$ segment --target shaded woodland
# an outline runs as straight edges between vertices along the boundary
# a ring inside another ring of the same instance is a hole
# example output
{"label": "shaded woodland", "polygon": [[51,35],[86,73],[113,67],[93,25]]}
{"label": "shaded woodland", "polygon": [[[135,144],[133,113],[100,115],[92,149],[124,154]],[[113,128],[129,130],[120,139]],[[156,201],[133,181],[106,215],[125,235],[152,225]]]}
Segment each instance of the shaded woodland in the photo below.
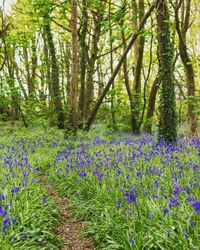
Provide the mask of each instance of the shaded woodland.
{"label": "shaded woodland", "polygon": [[11,12],[6,13],[3,4],[0,11],[0,121],[22,121],[23,125],[27,127],[37,123],[57,127],[66,131],[65,136],[72,134],[76,135],[79,128],[88,131],[93,123],[106,123],[111,129],[130,130],[137,135],[143,131],[149,132],[158,131],[159,138],[163,138],[168,142],[176,141],[178,131],[193,135],[197,135],[199,113],[200,87],[200,46],[199,42],[200,18],[200,10],[197,0],[157,0],[153,1],[141,0],[73,0],[69,1],[55,0],[18,0],[12,7]]}

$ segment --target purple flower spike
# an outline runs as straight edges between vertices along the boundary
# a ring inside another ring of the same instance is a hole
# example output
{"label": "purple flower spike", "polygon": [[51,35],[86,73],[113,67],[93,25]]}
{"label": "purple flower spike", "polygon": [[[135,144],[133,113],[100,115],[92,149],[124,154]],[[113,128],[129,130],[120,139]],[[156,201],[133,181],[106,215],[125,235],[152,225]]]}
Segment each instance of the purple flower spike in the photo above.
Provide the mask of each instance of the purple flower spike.
{"label": "purple flower spike", "polygon": [[42,204],[46,204],[47,203],[45,195],[42,200]]}
{"label": "purple flower spike", "polygon": [[192,204],[193,208],[197,211],[200,211],[200,202],[197,201]]}

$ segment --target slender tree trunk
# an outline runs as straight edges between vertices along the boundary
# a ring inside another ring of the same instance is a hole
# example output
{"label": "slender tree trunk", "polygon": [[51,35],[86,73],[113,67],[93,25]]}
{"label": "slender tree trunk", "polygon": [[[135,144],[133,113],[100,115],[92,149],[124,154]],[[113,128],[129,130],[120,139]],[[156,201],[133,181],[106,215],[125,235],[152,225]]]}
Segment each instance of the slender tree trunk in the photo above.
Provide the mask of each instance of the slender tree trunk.
{"label": "slender tree trunk", "polygon": [[[134,72],[134,85],[135,99],[134,112],[137,120],[139,120],[139,118],[141,107],[141,81],[142,65],[144,50],[145,39],[142,35],[137,38],[137,42],[135,44],[135,48],[136,54],[135,52],[136,58],[136,60]],[[140,23],[144,15],[144,0],[139,0],[137,11],[137,15],[139,15],[139,21]]]}
{"label": "slender tree trunk", "polygon": [[[111,10],[112,0],[110,0],[109,3],[109,28],[110,44],[110,71],[112,76],[114,70],[113,65],[113,40],[112,36],[113,34],[112,30],[111,15]],[[112,86],[111,103],[111,109],[112,119],[113,127],[117,126],[116,125],[115,113],[114,108],[114,101],[115,97],[114,93],[115,85],[113,80]]]}
{"label": "slender tree trunk", "polygon": [[70,100],[71,108],[69,120],[65,136],[66,137],[71,134],[76,135],[78,126],[77,121],[77,112],[78,104],[77,106],[78,90],[78,41],[77,22],[78,17],[77,8],[77,0],[72,0],[71,5],[71,20],[72,40],[72,67],[71,72],[72,75],[70,87]]}
{"label": "slender tree trunk", "polygon": [[152,133],[152,118],[154,113],[155,107],[156,98],[157,92],[159,88],[160,84],[160,80],[159,73],[158,73],[155,79],[151,88],[150,95],[149,97],[147,110],[146,121],[144,127],[144,131],[151,133]]}
{"label": "slender tree trunk", "polygon": [[80,77],[81,89],[80,87],[79,106],[79,118],[81,123],[83,123],[85,118],[85,109],[86,105],[85,103],[86,77],[86,73],[88,58],[88,50],[86,42],[87,31],[88,23],[87,3],[87,2],[88,1],[84,0],[82,2],[83,7],[82,14],[82,18],[81,23],[82,21],[82,27],[80,35],[80,66],[81,70]]}
{"label": "slender tree trunk", "polygon": [[25,64],[26,74],[26,78],[28,86],[28,93],[29,97],[33,97],[34,93],[34,89],[32,88],[31,79],[31,75],[29,62],[29,58],[28,49],[27,47],[23,47],[24,62]]}
{"label": "slender tree trunk", "polygon": [[[51,59],[51,84],[53,92],[53,101],[55,109],[55,111],[57,114],[57,124],[59,129],[63,129],[64,127],[64,116],[61,99],[60,95],[59,82],[59,71],[57,63],[55,48],[54,46],[52,32],[51,34],[50,24],[46,21],[47,22],[44,28],[45,32],[47,36],[47,40]],[[45,18],[47,20],[48,18],[49,17]]]}
{"label": "slender tree trunk", "polygon": [[[125,58],[123,64],[124,81],[128,95],[130,104],[131,123],[132,130],[134,134],[138,134],[140,133],[139,130],[138,123],[135,116],[135,112],[134,110],[135,106],[134,97],[131,91],[129,80],[128,74],[127,63],[127,58]],[[121,25],[121,31],[122,39],[124,50],[125,51],[127,47],[127,45],[126,41],[123,27],[124,25],[124,21],[122,18]],[[125,16],[124,17],[125,19]]]}
{"label": "slender tree trunk", "polygon": [[[183,63],[185,70],[187,79],[187,83],[188,97],[195,97],[195,76],[193,66],[188,50],[186,39],[186,34],[189,28],[189,24],[191,5],[191,0],[186,0],[186,8],[184,8],[184,0],[180,0],[178,6],[175,7],[175,18],[176,28],[179,38],[179,49],[180,57]],[[188,113],[190,128],[190,134],[194,136],[197,128],[197,119],[195,114],[194,113],[194,104],[190,101],[188,105]],[[183,8],[182,15],[182,24],[180,24],[179,15],[179,10],[181,6],[181,4],[184,9]]]}
{"label": "slender tree trunk", "polygon": [[45,70],[45,75],[46,83],[48,88],[49,96],[48,100],[49,106],[49,123],[50,127],[52,127],[54,126],[53,113],[53,95],[52,84],[51,77],[50,64],[49,51],[47,39],[45,31],[44,31],[42,35],[43,37],[44,48],[43,49],[44,53],[44,57],[45,65],[44,64]]}
{"label": "slender tree trunk", "polygon": [[159,46],[158,47],[158,56],[160,71],[160,77],[162,90],[161,91],[160,110],[159,133],[159,139],[163,138],[167,144],[168,143],[173,142],[177,140],[177,120],[175,106],[175,87],[173,73],[174,68],[173,65],[174,59],[173,61],[174,55],[173,46],[171,41],[170,28],[170,24],[168,8],[168,0],[164,0],[157,5],[157,11],[156,16],[157,20],[158,42]]}
{"label": "slender tree trunk", "polygon": [[31,74],[30,83],[31,93],[34,93],[35,91],[35,82],[36,78],[37,62],[37,50],[36,41],[36,37],[34,37],[31,42],[32,43],[31,46],[32,53],[31,58]]}
{"label": "slender tree trunk", "polygon": [[87,118],[90,112],[91,108],[91,107],[94,97],[94,82],[95,64],[97,59],[98,47],[98,43],[100,38],[101,26],[102,17],[103,17],[101,12],[93,12],[94,31],[92,42],[92,46],[90,54],[92,54],[91,55],[88,62],[87,83],[86,81],[86,106],[85,110],[86,112],[86,116]]}

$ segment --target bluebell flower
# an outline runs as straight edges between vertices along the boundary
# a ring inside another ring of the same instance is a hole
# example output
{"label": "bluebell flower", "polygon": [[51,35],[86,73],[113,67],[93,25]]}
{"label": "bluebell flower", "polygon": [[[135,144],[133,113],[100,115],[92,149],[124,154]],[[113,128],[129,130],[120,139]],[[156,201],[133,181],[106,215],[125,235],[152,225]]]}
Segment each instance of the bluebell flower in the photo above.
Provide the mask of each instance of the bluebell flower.
{"label": "bluebell flower", "polygon": [[168,214],[169,212],[170,211],[166,208],[164,208],[163,211],[164,215]]}
{"label": "bluebell flower", "polygon": [[79,171],[78,175],[81,177],[86,177],[87,176],[86,172],[83,172]]}
{"label": "bluebell flower", "polygon": [[45,195],[42,200],[42,204],[46,204],[47,203]]}
{"label": "bluebell flower", "polygon": [[190,192],[189,189],[185,187],[184,189],[187,195],[188,194],[189,196]]}
{"label": "bluebell flower", "polygon": [[126,200],[129,204],[130,203],[136,202],[137,196],[136,195],[136,191],[133,187],[130,191],[125,193],[124,196],[125,202]]}
{"label": "bluebell flower", "polygon": [[192,204],[193,207],[196,211],[200,211],[200,202],[196,201]]}
{"label": "bluebell flower", "polygon": [[2,232],[5,234],[7,234],[7,230],[6,232],[7,226],[5,224],[2,229]]}
{"label": "bluebell flower", "polygon": [[117,204],[118,209],[120,209],[122,201],[120,200],[119,200],[116,202]]}
{"label": "bluebell flower", "polygon": [[129,241],[130,241],[133,246],[135,242],[133,238],[134,237],[130,237]]}
{"label": "bluebell flower", "polygon": [[176,197],[180,192],[181,192],[182,188],[181,186],[177,186],[174,191],[175,192],[173,192]]}
{"label": "bluebell flower", "polygon": [[13,197],[14,195],[14,194],[19,192],[19,187],[16,187],[11,190],[12,194]]}
{"label": "bluebell flower", "polygon": [[1,193],[0,192],[0,196],[3,202],[4,200],[5,202],[5,196]]}
{"label": "bluebell flower", "polygon": [[0,204],[0,215],[5,216],[3,215],[7,215],[7,213]]}
{"label": "bluebell flower", "polygon": [[5,226],[6,225],[11,226],[11,220],[9,216],[6,216],[6,217],[3,222]]}
{"label": "bluebell flower", "polygon": [[172,199],[171,197],[170,203],[173,205],[180,206],[180,205],[179,201],[177,197],[173,197]]}
{"label": "bluebell flower", "polygon": [[191,203],[195,202],[195,199],[192,197],[190,196],[186,198],[186,202],[187,201]]}

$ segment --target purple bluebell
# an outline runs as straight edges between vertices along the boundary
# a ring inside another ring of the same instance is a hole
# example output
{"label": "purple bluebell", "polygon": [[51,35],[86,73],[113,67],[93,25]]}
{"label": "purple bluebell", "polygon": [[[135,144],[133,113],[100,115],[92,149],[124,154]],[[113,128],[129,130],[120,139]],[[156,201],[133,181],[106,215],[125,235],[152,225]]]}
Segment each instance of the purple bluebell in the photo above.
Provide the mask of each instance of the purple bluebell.
{"label": "purple bluebell", "polygon": [[133,246],[135,242],[132,236],[131,238],[130,236],[129,241],[130,241]]}
{"label": "purple bluebell", "polygon": [[46,204],[47,203],[45,195],[42,200],[42,204]]}
{"label": "purple bluebell", "polygon": [[130,191],[125,193],[124,196],[125,201],[128,201],[126,202],[131,203],[136,202],[137,198],[136,194],[136,190],[133,188],[132,187]]}
{"label": "purple bluebell", "polygon": [[163,211],[164,215],[167,215],[169,212],[170,211],[166,208],[164,208]]}
{"label": "purple bluebell", "polygon": [[192,205],[193,207],[196,211],[200,211],[200,202],[199,201],[195,201]]}

